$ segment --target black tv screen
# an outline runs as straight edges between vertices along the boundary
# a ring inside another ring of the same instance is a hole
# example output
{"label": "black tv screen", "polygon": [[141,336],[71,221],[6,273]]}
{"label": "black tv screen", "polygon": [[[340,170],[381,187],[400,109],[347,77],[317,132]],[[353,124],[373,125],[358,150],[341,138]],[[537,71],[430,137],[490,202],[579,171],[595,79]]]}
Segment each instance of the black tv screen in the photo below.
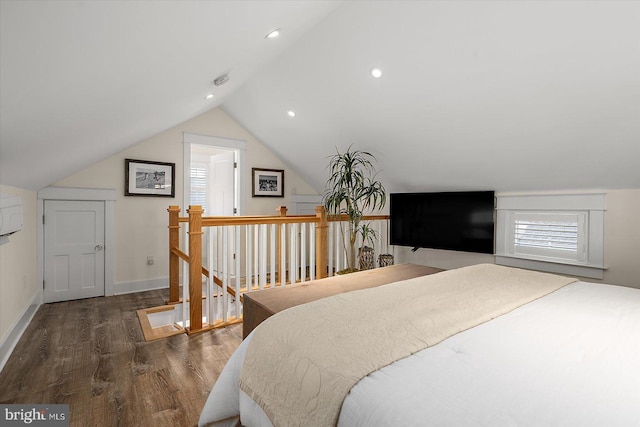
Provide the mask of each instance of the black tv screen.
{"label": "black tv screen", "polygon": [[415,248],[428,248],[494,254],[494,191],[478,191],[473,192],[400,193],[391,193],[390,198],[390,241],[391,245],[409,246]]}

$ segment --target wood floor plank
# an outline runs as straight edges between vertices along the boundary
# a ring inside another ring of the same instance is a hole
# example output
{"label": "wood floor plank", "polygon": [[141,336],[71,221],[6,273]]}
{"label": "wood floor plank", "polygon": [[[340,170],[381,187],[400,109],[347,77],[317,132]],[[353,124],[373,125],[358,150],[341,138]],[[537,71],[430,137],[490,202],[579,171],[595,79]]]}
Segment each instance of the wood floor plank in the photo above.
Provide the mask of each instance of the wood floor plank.
{"label": "wood floor plank", "polygon": [[210,391],[224,365],[242,339],[242,324],[235,325],[190,336],[184,334],[145,343],[136,313],[138,309],[163,305],[168,297],[167,289],[146,292],[41,305],[0,374],[0,403],[70,404],[71,426],[194,426]]}

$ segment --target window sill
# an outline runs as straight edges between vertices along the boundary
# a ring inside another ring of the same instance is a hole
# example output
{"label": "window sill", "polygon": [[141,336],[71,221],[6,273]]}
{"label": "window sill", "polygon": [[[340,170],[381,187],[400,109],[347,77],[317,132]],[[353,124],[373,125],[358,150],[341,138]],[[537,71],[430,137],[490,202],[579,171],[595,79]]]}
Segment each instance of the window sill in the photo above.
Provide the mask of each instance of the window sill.
{"label": "window sill", "polygon": [[496,264],[514,267],[543,271],[565,275],[597,279],[603,279],[603,275],[606,267],[602,266],[567,263],[563,262],[545,261],[521,258],[509,255],[496,254]]}

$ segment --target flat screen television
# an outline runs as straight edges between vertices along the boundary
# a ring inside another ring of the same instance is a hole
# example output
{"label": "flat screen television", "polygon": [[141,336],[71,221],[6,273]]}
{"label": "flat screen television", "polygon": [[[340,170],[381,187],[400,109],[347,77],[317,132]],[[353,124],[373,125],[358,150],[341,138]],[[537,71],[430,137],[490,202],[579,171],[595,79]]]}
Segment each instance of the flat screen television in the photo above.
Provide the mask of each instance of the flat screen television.
{"label": "flat screen television", "polygon": [[494,191],[475,191],[470,192],[396,193],[390,194],[390,241],[391,245],[409,246],[415,248],[429,248],[492,254],[494,253]]}

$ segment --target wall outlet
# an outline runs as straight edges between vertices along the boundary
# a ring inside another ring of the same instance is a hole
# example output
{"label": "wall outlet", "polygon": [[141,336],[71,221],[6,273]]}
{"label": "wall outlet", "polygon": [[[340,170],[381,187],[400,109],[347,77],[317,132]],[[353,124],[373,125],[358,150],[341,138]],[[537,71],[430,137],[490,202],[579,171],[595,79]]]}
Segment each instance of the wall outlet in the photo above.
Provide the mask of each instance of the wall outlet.
{"label": "wall outlet", "polygon": [[152,256],[148,256],[147,259],[147,265],[154,265],[154,257]]}

